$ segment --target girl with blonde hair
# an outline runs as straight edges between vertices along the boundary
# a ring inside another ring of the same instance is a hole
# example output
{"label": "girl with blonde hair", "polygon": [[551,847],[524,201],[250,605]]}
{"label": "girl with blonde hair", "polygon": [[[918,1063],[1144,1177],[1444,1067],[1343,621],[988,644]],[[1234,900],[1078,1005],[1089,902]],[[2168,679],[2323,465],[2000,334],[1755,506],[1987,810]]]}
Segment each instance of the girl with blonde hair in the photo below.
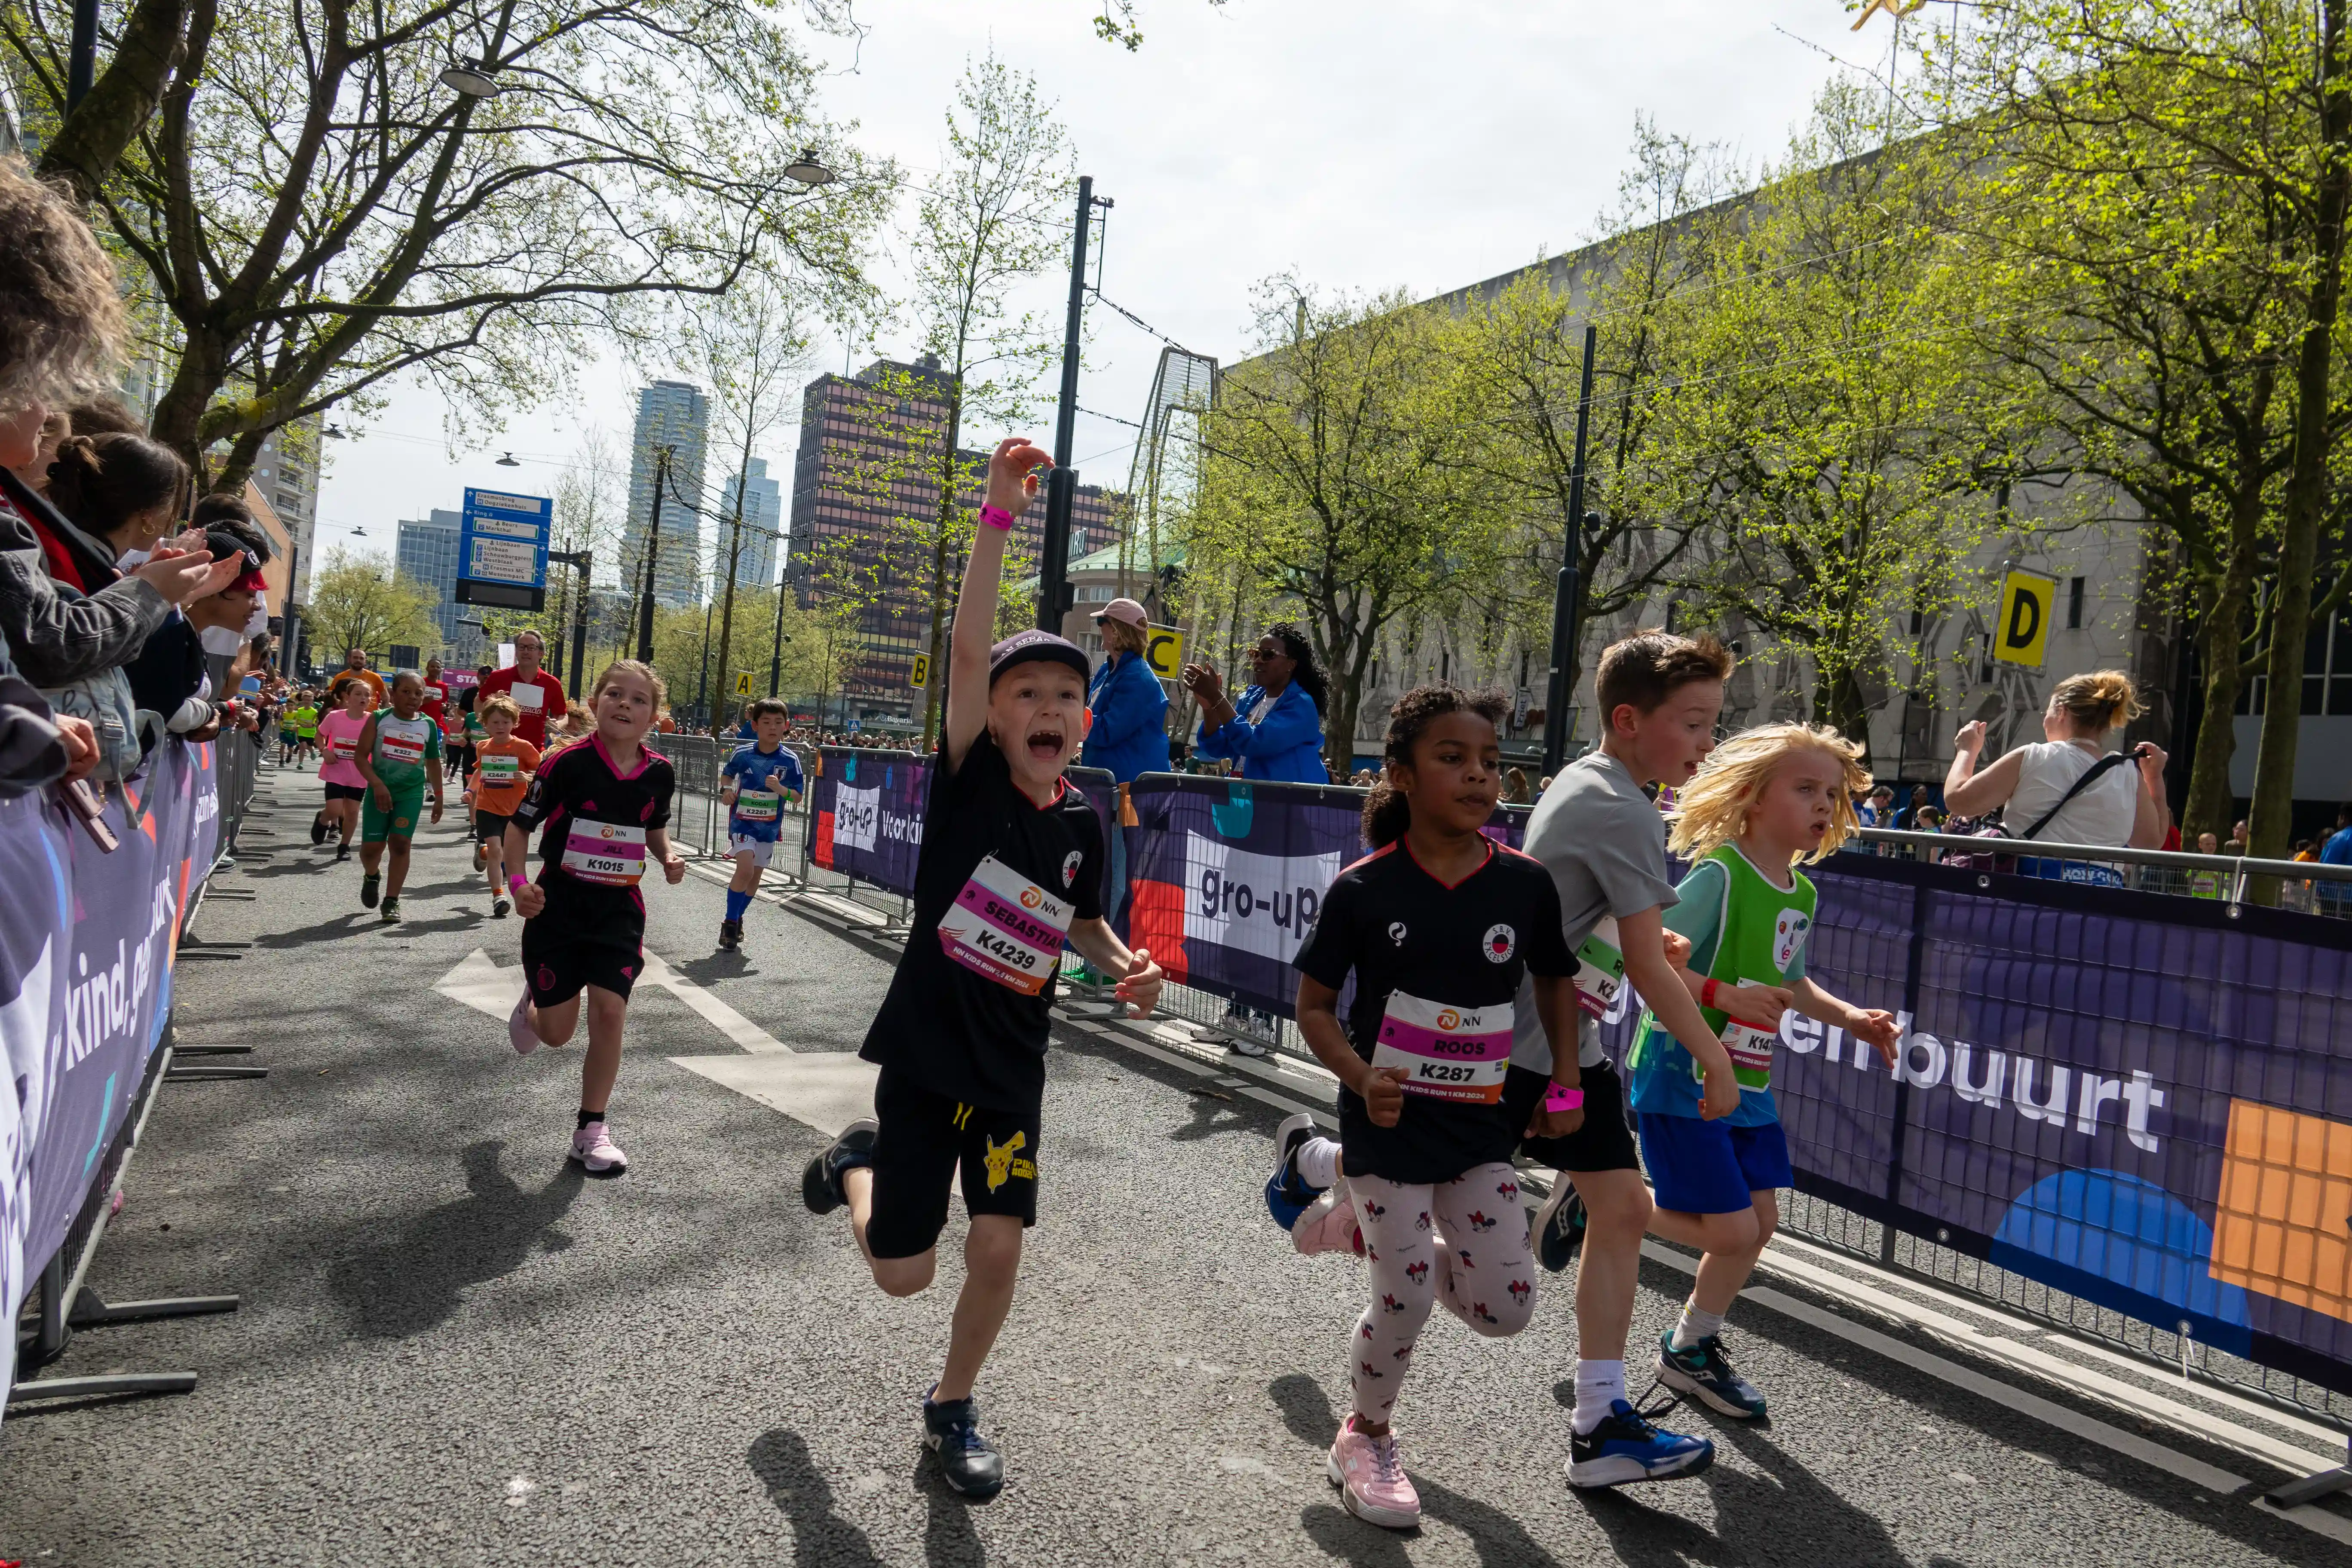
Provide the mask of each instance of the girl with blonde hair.
{"label": "girl with blonde hair", "polygon": [[[1981,771],[1978,765],[1986,741],[1986,722],[1974,721],[1959,730],[1945,788],[1945,808],[1962,816],[1978,816],[2001,806],[2008,837],[2052,843],[2150,848],[2163,845],[2172,822],[2163,780],[2167,753],[2145,742],[2122,754],[2104,754],[2106,732],[2142,712],[2135,685],[2124,671],[2102,670],[2069,676],[2055,686],[2042,718],[2045,740],[2015,748]],[[2121,873],[2109,864],[2026,856],[2017,865],[2021,874],[2121,887]]]}
{"label": "girl with blonde hair", "polygon": [[1664,923],[1691,945],[1681,978],[1731,1057],[1740,1103],[1718,1121],[1706,1116],[1701,1070],[1685,1047],[1645,1013],[1630,1058],[1631,1100],[1656,1202],[1649,1229],[1704,1253],[1679,1322],[1661,1339],[1657,1378],[1727,1416],[1751,1420],[1766,1414],[1766,1398],[1734,1371],[1718,1338],[1725,1316],[1778,1226],[1777,1191],[1794,1180],[1770,1083],[1780,1021],[1790,1008],[1865,1042],[1892,1065],[1898,1028],[1890,1012],[1859,1007],[1831,994],[1806,975],[1804,948],[1816,917],[1816,889],[1797,866],[1823,859],[1859,830],[1853,800],[1871,787],[1859,746],[1832,729],[1784,722],[1744,731],[1715,749],[1683,792],[1671,821],[1669,846],[1691,862]]}

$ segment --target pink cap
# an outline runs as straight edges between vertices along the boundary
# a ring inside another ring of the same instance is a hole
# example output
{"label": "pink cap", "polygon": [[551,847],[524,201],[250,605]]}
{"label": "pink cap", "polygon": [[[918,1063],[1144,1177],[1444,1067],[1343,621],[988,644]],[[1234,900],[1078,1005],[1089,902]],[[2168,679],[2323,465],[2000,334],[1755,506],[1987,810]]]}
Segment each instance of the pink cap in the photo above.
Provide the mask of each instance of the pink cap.
{"label": "pink cap", "polygon": [[1094,620],[1113,619],[1140,629],[1148,626],[1148,616],[1143,606],[1136,601],[1122,597],[1111,601],[1094,616]]}

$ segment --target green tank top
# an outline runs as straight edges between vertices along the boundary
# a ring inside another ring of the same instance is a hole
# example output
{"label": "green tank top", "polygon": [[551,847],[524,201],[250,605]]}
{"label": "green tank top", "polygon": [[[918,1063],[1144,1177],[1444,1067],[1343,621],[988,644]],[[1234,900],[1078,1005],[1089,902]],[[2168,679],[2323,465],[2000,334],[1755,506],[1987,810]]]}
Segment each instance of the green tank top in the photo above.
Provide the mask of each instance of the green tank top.
{"label": "green tank top", "polygon": [[[1724,891],[1711,953],[1693,953],[1693,969],[1725,984],[1786,984],[1789,966],[1796,962],[1815,919],[1818,894],[1808,879],[1791,869],[1793,887],[1785,889],[1770,882],[1735,846],[1726,844],[1703,858],[1724,868]],[[1769,1089],[1777,1035],[1734,1020],[1722,1010],[1702,1006],[1702,1017],[1726,1046],[1742,1090]],[[1645,1017],[1643,1046],[1671,1039]],[[1695,1079],[1700,1075],[1695,1059],[1690,1063]]]}
{"label": "green tank top", "polygon": [[404,721],[387,710],[377,715],[375,744],[372,762],[377,775],[389,786],[400,790],[421,784],[426,776],[425,763],[441,755],[439,725],[424,714]]}

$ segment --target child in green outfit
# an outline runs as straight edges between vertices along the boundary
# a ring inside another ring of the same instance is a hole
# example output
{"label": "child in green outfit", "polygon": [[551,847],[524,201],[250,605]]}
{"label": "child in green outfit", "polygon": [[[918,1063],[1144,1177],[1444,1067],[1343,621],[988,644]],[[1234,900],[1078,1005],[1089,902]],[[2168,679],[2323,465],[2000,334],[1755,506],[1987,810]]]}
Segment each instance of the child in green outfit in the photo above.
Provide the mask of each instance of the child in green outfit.
{"label": "child in green outfit", "polygon": [[1827,858],[1859,829],[1852,801],[1871,787],[1858,745],[1829,729],[1784,722],[1745,731],[1717,748],[1684,793],[1673,820],[1669,846],[1691,863],[1664,923],[1691,944],[1681,979],[1730,1056],[1741,1103],[1727,1117],[1701,1118],[1702,1077],[1685,1047],[1645,1016],[1629,1060],[1642,1151],[1655,1192],[1652,1232],[1705,1253],[1678,1325],[1661,1339],[1658,1380],[1736,1419],[1764,1415],[1766,1399],[1733,1370],[1717,1337],[1725,1316],[1778,1226],[1777,1191],[1794,1180],[1769,1083],[1781,1010],[1789,1007],[1868,1043],[1892,1067],[1899,1028],[1893,1014],[1847,1004],[1806,977],[1803,949],[1815,920],[1816,890],[1795,865]]}
{"label": "child in green outfit", "polygon": [[428,781],[433,794],[431,822],[438,825],[444,810],[441,738],[439,723],[419,710],[425,691],[421,675],[406,669],[396,674],[390,689],[390,710],[371,715],[358,742],[354,762],[368,784],[362,822],[362,906],[377,906],[380,866],[389,845],[389,869],[383,878],[382,918],[388,922],[401,920],[398,899],[409,864],[411,841]]}

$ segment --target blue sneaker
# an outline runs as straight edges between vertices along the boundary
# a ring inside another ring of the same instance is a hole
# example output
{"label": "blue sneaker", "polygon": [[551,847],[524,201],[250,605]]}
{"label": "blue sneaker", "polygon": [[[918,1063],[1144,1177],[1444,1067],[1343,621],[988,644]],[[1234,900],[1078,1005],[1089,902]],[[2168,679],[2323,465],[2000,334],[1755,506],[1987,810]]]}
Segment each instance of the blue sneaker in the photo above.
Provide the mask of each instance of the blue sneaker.
{"label": "blue sneaker", "polygon": [[1303,1143],[1317,1135],[1318,1129],[1312,1115],[1301,1111],[1284,1120],[1274,1135],[1278,1162],[1264,1190],[1268,1211],[1277,1225],[1289,1233],[1301,1215],[1317,1202],[1323,1190],[1307,1184],[1297,1171],[1296,1152]]}
{"label": "blue sneaker", "polygon": [[1692,1394],[1715,1412],[1733,1419],[1752,1420],[1766,1416],[1766,1398],[1733,1369],[1716,1335],[1708,1335],[1685,1350],[1674,1349],[1672,1331],[1662,1336],[1656,1374],[1660,1382],[1680,1393]]}
{"label": "blue sneaker", "polygon": [[1611,1414],[1588,1433],[1572,1434],[1568,1479],[1572,1488],[1588,1489],[1688,1478],[1709,1468],[1715,1457],[1713,1442],[1663,1431],[1624,1399],[1612,1402]]}

